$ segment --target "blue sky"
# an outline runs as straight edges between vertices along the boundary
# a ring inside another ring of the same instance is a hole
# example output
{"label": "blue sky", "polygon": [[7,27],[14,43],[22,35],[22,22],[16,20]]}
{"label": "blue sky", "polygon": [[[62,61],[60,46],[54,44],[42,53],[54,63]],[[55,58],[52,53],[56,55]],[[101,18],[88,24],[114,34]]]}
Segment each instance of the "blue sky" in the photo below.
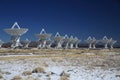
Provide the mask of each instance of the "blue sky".
{"label": "blue sky", "polygon": [[109,37],[113,37],[113,39],[115,39],[120,40],[120,1],[118,0],[0,0],[0,39],[1,39],[6,42],[10,40],[10,36],[3,31],[4,28],[11,28],[14,22],[17,21],[21,28],[27,28],[30,30],[20,38],[23,40],[27,38],[31,40],[37,40],[37,37],[36,39],[35,34],[39,33],[43,27],[46,30],[46,32],[51,33],[52,33],[54,36],[56,32],[58,32],[62,35],[68,34],[69,36],[71,35],[76,36],[80,39],[84,40],[85,39],[89,36],[93,36],[97,38],[98,39],[100,39],[105,35]]}

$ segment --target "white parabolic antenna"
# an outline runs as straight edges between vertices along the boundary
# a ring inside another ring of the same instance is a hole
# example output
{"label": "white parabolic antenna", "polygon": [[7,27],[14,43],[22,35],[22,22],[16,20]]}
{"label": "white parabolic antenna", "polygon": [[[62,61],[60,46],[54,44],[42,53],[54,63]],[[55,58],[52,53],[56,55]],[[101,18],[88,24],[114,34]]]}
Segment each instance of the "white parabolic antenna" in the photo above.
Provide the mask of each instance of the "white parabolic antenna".
{"label": "white parabolic antenna", "polygon": [[60,35],[58,31],[53,39],[55,44],[56,44],[56,48],[62,48],[62,46],[63,38],[65,37],[61,36]]}
{"label": "white parabolic antenna", "polygon": [[10,35],[11,35],[11,39],[12,43],[11,47],[16,47],[21,45],[20,42],[20,36],[21,36],[27,32],[29,30],[26,28],[20,28],[17,22],[15,22],[13,26],[11,28],[5,29],[3,30]]}
{"label": "white parabolic antenna", "polygon": [[54,41],[59,42],[62,40],[63,40],[64,37],[62,36],[60,36],[59,32],[57,32],[54,38]]}
{"label": "white parabolic antenna", "polygon": [[40,33],[41,34],[36,34],[36,38],[37,37],[41,39],[46,39],[50,38],[52,34],[45,33],[47,32],[43,29],[42,29]]}
{"label": "white parabolic antenna", "polygon": [[1,40],[0,41],[0,48],[1,48],[4,42]]}
{"label": "white parabolic antenna", "polygon": [[15,22],[13,26],[11,28],[5,29],[4,29],[6,33],[10,34],[12,36],[20,36],[26,33],[28,30],[27,28],[20,28],[17,22]]}
{"label": "white parabolic antenna", "polygon": [[49,40],[52,35],[53,34],[47,33],[46,32],[43,28],[39,34],[36,34],[36,37],[39,38],[38,43],[38,48],[45,48],[47,46],[48,38]]}
{"label": "white parabolic antenna", "polygon": [[75,37],[74,39],[73,36],[71,36],[70,39],[70,43],[75,43],[76,41]]}
{"label": "white parabolic antenna", "polygon": [[68,43],[70,39],[69,38],[67,34],[63,37],[65,38],[62,40],[66,43]]}

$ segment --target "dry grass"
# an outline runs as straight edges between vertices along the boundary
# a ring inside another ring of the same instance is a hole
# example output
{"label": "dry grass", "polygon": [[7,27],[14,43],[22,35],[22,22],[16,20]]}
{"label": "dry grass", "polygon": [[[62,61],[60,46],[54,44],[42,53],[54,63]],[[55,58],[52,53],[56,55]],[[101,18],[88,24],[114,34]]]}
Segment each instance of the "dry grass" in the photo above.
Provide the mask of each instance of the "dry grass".
{"label": "dry grass", "polygon": [[64,62],[62,57],[58,57],[60,58],[52,58],[51,60],[54,62],[60,62],[58,63]]}
{"label": "dry grass", "polygon": [[[34,49],[36,50],[32,49],[17,49],[13,50],[9,49],[1,49],[0,51],[0,55],[6,55],[10,54],[17,55],[22,54],[22,55],[26,54],[27,55],[31,55],[28,53],[31,53],[35,56],[30,57],[32,56],[22,56],[16,57],[18,56],[12,57],[11,59],[16,58],[30,58],[28,57],[32,58],[36,57],[37,58],[52,57],[75,57],[83,55],[88,55],[83,53],[95,53],[95,55],[104,55],[106,54],[102,54],[100,53],[109,52],[115,52],[120,53],[120,49],[106,50],[102,49],[104,50],[100,49],[102,50],[96,50],[82,49],[68,49],[64,50],[54,49]],[[1,57],[0,60],[5,59],[5,58]],[[11,58],[7,58],[8,59],[9,59]]]}
{"label": "dry grass", "polygon": [[[24,58],[26,63],[26,60],[28,60],[28,63],[30,59],[32,61],[29,62],[34,63],[32,62],[30,62],[36,60],[34,61],[36,61],[35,65],[38,66],[43,66],[41,67],[37,67],[31,71],[25,71],[24,70],[23,75],[26,75],[24,76],[29,78],[24,79],[27,80],[41,80],[37,78],[36,79],[34,78],[27,77],[30,75],[30,77],[32,73],[43,73],[44,75],[45,71],[44,67],[48,67],[48,65],[48,64],[44,63],[45,61],[42,63],[38,63],[41,62],[43,60],[48,60],[53,61],[51,62],[55,62],[58,64],[56,65],[61,65],[61,64],[65,65],[69,66],[68,65],[72,66],[76,65],[78,66],[82,66],[82,65],[94,68],[95,67],[100,67],[105,68],[109,66],[110,67],[114,67],[114,68],[119,66],[120,64],[119,65],[120,56],[112,56],[104,54],[96,54],[99,53],[104,52],[104,49],[103,51],[99,50],[77,50],[73,49],[69,50],[50,50],[52,51],[48,50],[41,50],[41,51],[39,50],[34,53],[38,54],[40,55],[28,56],[18,56],[4,57],[0,57],[0,60],[6,60],[13,59],[14,61],[19,60],[23,62],[24,62]],[[60,80],[69,80],[69,75],[64,72],[62,72],[62,74],[60,76]],[[19,76],[15,76],[12,80],[21,80],[23,79]],[[91,55],[85,54],[83,54],[88,52],[89,54],[89,52],[92,53],[96,53],[95,55]],[[52,74],[50,74],[49,73],[47,77],[50,77],[48,76]],[[50,66],[51,64],[49,62],[49,61],[48,62],[49,64]],[[46,58],[47,59],[42,59],[42,58]],[[118,77],[119,77],[119,75],[115,76]],[[32,51],[31,49],[30,51]],[[49,78],[47,79],[49,80]],[[27,53],[27,50],[26,51]],[[107,53],[107,50],[106,51]],[[71,54],[72,53],[74,54]],[[67,63],[64,63],[65,62]],[[36,65],[37,64],[39,65]]]}
{"label": "dry grass", "polygon": [[0,49],[0,53],[17,53],[15,54],[20,53],[27,53],[40,54],[49,54],[62,53],[81,53],[92,52],[96,53],[101,52],[120,52],[120,49],[111,49],[113,50],[105,49],[98,49],[94,50],[90,49],[61,49],[63,50],[57,49],[9,49],[5,48],[7,49]]}
{"label": "dry grass", "polygon": [[32,79],[35,80],[40,80],[42,79],[36,78]]}
{"label": "dry grass", "polygon": [[0,68],[0,73],[2,73],[2,70]]}
{"label": "dry grass", "polygon": [[[116,67],[120,65],[119,63],[120,57],[120,55],[111,56],[107,54],[99,54],[103,52],[108,52],[111,50],[86,50],[88,49],[84,50],[75,49],[61,50],[57,50],[41,49],[39,50],[31,50],[29,51],[33,51],[37,54],[38,54],[40,55],[25,56],[27,55],[21,56],[16,56],[4,57],[0,57],[0,60],[9,60],[10,62],[10,59],[15,60],[21,60],[23,61],[25,59],[31,59],[29,60],[36,58],[37,58],[38,61],[35,62],[38,63],[40,59],[41,61],[42,59],[43,58],[48,58],[53,61],[51,62],[54,62],[64,64],[64,60],[66,60],[67,63],[64,65],[75,65],[82,66],[80,65],[89,66],[87,65],[94,67],[104,67],[102,68],[110,66],[112,67]],[[42,71],[39,69],[37,68],[32,71],[32,72],[41,73],[39,72],[44,72],[44,70]],[[49,65],[45,63],[39,65],[41,66],[48,67],[50,64]],[[89,54],[91,55],[89,55],[86,53],[97,53],[93,55]],[[103,63],[102,62],[105,61],[107,60],[107,62]],[[74,54],[69,54],[69,53],[73,53]],[[114,49],[113,51],[115,51]],[[119,51],[118,49],[117,51]],[[27,53],[27,50],[26,51]],[[87,54],[84,54],[85,53]],[[109,60],[110,59],[112,60]],[[101,61],[101,64],[100,62]]]}
{"label": "dry grass", "polygon": [[38,67],[34,69],[33,69],[32,73],[45,73],[45,69],[42,67]]}
{"label": "dry grass", "polygon": [[34,78],[30,76],[25,79],[26,80],[42,80],[39,78]]}
{"label": "dry grass", "polygon": [[33,73],[30,71],[24,71],[22,74],[25,76],[30,75]]}
{"label": "dry grass", "polygon": [[47,63],[43,63],[43,66],[48,67],[49,65]]}
{"label": "dry grass", "polygon": [[50,80],[52,79],[48,77],[47,79],[46,77],[46,80]]}
{"label": "dry grass", "polygon": [[3,76],[0,72],[0,79],[4,78],[3,77]]}
{"label": "dry grass", "polygon": [[69,77],[70,75],[66,73],[65,72],[64,70],[60,75],[60,76],[64,76]]}
{"label": "dry grass", "polygon": [[66,76],[62,76],[61,75],[60,80],[68,80],[70,79]]}
{"label": "dry grass", "polygon": [[12,80],[22,80],[22,77],[20,76],[14,76]]}
{"label": "dry grass", "polygon": [[64,70],[60,75],[60,77],[61,75],[60,80],[69,80],[69,77],[70,75],[66,73],[65,72]]}
{"label": "dry grass", "polygon": [[27,53],[33,51],[31,50],[18,49],[2,49],[1,48],[0,53],[22,53],[20,52]]}

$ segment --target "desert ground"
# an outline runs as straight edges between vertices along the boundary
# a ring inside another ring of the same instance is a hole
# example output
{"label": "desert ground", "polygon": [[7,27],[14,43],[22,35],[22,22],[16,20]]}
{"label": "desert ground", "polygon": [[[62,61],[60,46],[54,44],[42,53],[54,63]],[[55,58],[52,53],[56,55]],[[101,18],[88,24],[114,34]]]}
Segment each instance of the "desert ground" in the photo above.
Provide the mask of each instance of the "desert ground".
{"label": "desert ground", "polygon": [[92,50],[86,49],[66,49],[68,50],[60,49],[38,49],[35,48],[31,49],[0,49],[0,80],[120,80],[120,49],[111,49],[113,50],[103,49]]}

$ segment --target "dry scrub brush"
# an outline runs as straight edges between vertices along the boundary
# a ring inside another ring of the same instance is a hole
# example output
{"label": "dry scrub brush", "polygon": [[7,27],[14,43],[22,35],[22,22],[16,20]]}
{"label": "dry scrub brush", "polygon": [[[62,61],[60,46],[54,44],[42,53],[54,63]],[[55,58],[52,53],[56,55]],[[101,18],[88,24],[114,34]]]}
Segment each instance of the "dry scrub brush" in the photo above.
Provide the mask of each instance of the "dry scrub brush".
{"label": "dry scrub brush", "polygon": [[69,77],[70,75],[66,73],[65,72],[64,70],[60,75],[60,77],[61,75],[60,80],[69,80]]}
{"label": "dry scrub brush", "polygon": [[61,75],[60,80],[68,80],[70,79],[66,76],[62,76]]}
{"label": "dry scrub brush", "polygon": [[31,76],[28,77],[24,79],[27,80],[42,80],[39,78],[34,78]]}
{"label": "dry scrub brush", "polygon": [[38,67],[34,69],[33,69],[32,73],[45,73],[45,69],[42,67]]}
{"label": "dry scrub brush", "polygon": [[4,78],[3,77],[3,76],[0,72],[0,79]]}
{"label": "dry scrub brush", "polygon": [[14,76],[12,80],[22,80],[22,77],[20,76]]}
{"label": "dry scrub brush", "polygon": [[30,71],[24,71],[22,74],[25,76],[30,75],[33,73]]}

